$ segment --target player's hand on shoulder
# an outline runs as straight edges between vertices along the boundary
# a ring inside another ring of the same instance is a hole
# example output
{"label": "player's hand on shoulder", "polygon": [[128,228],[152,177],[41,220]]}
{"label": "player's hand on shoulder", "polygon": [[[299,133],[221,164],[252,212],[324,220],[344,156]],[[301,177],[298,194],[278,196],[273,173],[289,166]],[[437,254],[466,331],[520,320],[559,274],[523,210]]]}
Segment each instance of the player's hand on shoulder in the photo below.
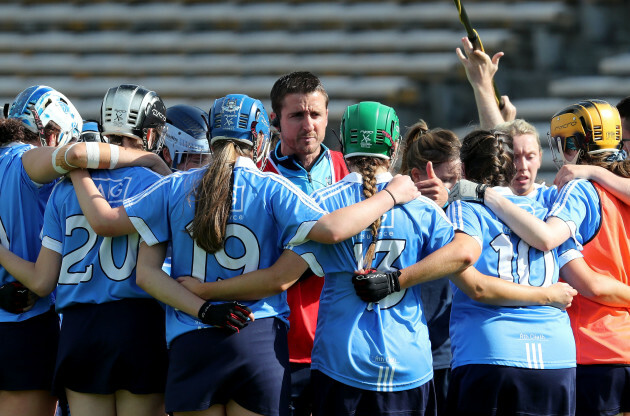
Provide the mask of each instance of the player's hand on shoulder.
{"label": "player's hand on shoulder", "polygon": [[549,293],[549,306],[552,306],[562,310],[565,310],[571,306],[574,295],[575,297],[579,292],[570,285],[566,283],[562,282],[558,282],[548,287]]}
{"label": "player's hand on shoulder", "polygon": [[250,308],[234,301],[216,304],[212,304],[211,301],[206,301],[201,307],[198,313],[198,318],[205,324],[217,327],[224,329],[230,333],[237,333],[242,329],[248,325],[248,319],[254,321],[254,316]]}
{"label": "player's hand on shoulder", "polygon": [[591,171],[594,166],[582,165],[566,164],[560,169],[556,175],[554,180],[554,184],[560,189],[567,183],[572,180],[577,179],[591,179]]}
{"label": "player's hand on shoulder", "polygon": [[364,302],[377,302],[392,293],[400,291],[400,283],[399,281],[400,271],[383,272],[374,269],[356,271],[351,279],[357,294]]}
{"label": "player's hand on shoulder", "polygon": [[394,199],[396,204],[404,204],[411,201],[420,196],[420,193],[413,182],[413,180],[407,175],[396,174],[386,187],[385,189],[390,192]]}
{"label": "player's hand on shoulder", "polygon": [[487,187],[487,185],[471,181],[464,179],[460,179],[450,191],[448,199],[449,203],[456,200],[466,201],[477,202],[483,203],[485,191]]}
{"label": "player's hand on shoulder", "polygon": [[32,308],[38,298],[37,296],[22,284],[16,281],[17,282],[10,282],[0,286],[0,308],[1,308],[8,312],[16,314],[26,312]]}

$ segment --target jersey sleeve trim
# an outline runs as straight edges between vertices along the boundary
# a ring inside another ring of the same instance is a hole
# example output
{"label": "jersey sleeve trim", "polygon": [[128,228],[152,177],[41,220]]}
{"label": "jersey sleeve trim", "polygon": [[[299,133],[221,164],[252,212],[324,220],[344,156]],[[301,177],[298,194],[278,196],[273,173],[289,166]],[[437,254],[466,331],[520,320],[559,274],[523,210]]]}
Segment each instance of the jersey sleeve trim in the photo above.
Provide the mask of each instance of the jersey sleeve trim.
{"label": "jersey sleeve trim", "polygon": [[42,241],[42,246],[56,252],[60,254],[62,254],[62,246],[63,248],[62,242],[59,241],[52,238],[48,236],[45,236]]}
{"label": "jersey sleeve trim", "polygon": [[300,257],[305,261],[306,261],[310,268],[314,274],[320,277],[324,277],[325,274],[321,265],[317,260],[313,252],[307,252],[300,255]]}
{"label": "jersey sleeve trim", "polygon": [[577,250],[573,249],[571,249],[566,251],[558,256],[558,266],[560,270],[564,266],[571,261],[579,258],[583,258],[583,256],[581,252]]}
{"label": "jersey sleeve trim", "polygon": [[150,228],[142,218],[138,217],[129,217],[132,224],[138,233],[146,243],[148,246],[152,246],[161,242],[158,239],[153,233]]}
{"label": "jersey sleeve trim", "polygon": [[307,222],[301,223],[292,239],[289,241],[286,248],[290,248],[292,246],[298,245],[303,243],[309,240],[307,237],[311,230],[314,226],[317,221],[309,221]]}

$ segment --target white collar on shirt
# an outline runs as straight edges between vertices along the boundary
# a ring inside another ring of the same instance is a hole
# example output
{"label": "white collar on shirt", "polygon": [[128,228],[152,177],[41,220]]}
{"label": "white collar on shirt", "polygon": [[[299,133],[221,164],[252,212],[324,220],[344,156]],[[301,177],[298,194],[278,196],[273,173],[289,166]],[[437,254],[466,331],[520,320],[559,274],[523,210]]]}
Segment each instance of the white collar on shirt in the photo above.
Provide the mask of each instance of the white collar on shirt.
{"label": "white collar on shirt", "polygon": [[[345,181],[356,183],[363,183],[362,175],[357,172],[352,172],[342,179]],[[384,172],[386,173],[381,173],[376,175],[377,184],[385,183],[389,183],[393,178],[392,174],[388,172]]]}
{"label": "white collar on shirt", "polygon": [[243,156],[239,156],[236,161],[235,164],[235,168],[239,167],[248,168],[258,169],[258,168],[251,158]]}

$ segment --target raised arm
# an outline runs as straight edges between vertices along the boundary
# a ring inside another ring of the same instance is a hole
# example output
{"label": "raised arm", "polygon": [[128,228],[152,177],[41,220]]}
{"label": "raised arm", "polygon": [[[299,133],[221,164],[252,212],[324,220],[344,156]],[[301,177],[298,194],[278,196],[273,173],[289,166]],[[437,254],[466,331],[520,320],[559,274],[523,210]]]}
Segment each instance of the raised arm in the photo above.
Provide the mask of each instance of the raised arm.
{"label": "raised arm", "polygon": [[[467,77],[473,89],[474,94],[479,116],[481,129],[490,129],[497,125],[506,121],[497,103],[494,90],[493,79],[498,69],[499,60],[505,54],[501,52],[496,53],[492,58],[484,52],[478,49],[473,49],[473,45],[467,37],[462,37],[463,53],[460,48],[456,48],[456,53],[466,72]],[[512,115],[515,116],[515,110]]]}
{"label": "raised arm", "polygon": [[590,165],[574,165],[572,164],[563,166],[556,175],[553,183],[560,189],[568,182],[574,179],[583,179],[595,181],[615,196],[626,204],[630,204],[630,178],[623,178],[602,167]]}
{"label": "raised arm", "polygon": [[70,175],[81,209],[92,229],[99,235],[109,237],[113,237],[135,233],[136,231],[123,206],[112,208],[109,203],[98,190],[91,177],[88,171],[82,169],[78,169],[71,172]]}
{"label": "raised arm", "polygon": [[583,258],[577,258],[564,265],[560,271],[561,277],[570,284],[583,296],[595,302],[609,306],[626,308],[630,307],[630,286],[627,285],[611,277],[597,273],[591,269]]}
{"label": "raised arm", "polygon": [[290,250],[285,250],[274,264],[266,269],[261,269],[230,278],[213,282],[202,283],[198,279],[188,276],[180,276],[177,280],[191,291],[203,299],[214,300],[256,300],[275,295],[286,290],[299,279],[302,274],[307,270],[308,264],[297,254]]}
{"label": "raised arm", "polygon": [[172,172],[157,154],[131,149],[125,149],[119,146],[102,143],[81,143],[66,144],[58,148],[50,147],[39,147],[29,150],[23,155],[22,162],[27,173],[32,180],[39,183],[47,183],[59,177],[68,172],[78,168],[109,169],[132,166],[144,166],[164,175],[168,175]]}
{"label": "raised arm", "polygon": [[58,253],[45,247],[42,247],[35,263],[25,260],[13,253],[0,244],[0,264],[16,279],[33,292],[40,297],[48,296],[56,287],[61,266],[61,255]]}
{"label": "raised arm", "polygon": [[355,204],[339,209],[320,218],[308,234],[308,238],[321,243],[334,244],[345,240],[357,234],[366,228],[397,204],[404,204],[414,199],[420,195],[415,185],[408,175],[396,175],[384,190],[380,191],[370,198]]}

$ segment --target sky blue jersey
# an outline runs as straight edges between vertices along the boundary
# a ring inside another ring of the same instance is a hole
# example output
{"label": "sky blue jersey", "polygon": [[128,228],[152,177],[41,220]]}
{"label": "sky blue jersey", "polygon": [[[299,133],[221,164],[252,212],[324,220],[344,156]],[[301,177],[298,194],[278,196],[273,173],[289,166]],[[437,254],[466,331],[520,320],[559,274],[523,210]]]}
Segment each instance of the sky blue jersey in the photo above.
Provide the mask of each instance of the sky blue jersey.
{"label": "sky blue jersey", "polygon": [[[431,350],[426,323],[421,301],[421,286],[417,285],[388,296],[377,303],[366,303],[357,296],[351,281],[353,272],[362,266],[362,262],[372,238],[369,229],[339,244],[327,245],[311,242],[292,248],[307,261],[316,274],[325,275],[312,356],[312,367],[345,384],[365,390],[380,391],[398,391],[412,389],[425,383],[433,377]],[[424,196],[404,205],[398,205],[384,215],[376,244],[376,254],[371,266],[384,271],[398,270],[411,265],[450,242],[453,237],[453,229],[441,208]],[[326,211],[332,211],[364,200],[362,176],[353,172],[339,182],[315,192],[313,197]],[[378,190],[382,189],[392,178],[390,174],[377,175]]]}
{"label": "sky blue jersey", "polygon": [[[278,259],[284,248],[304,242],[313,225],[325,212],[315,202],[286,179],[276,174],[261,172],[249,158],[241,157],[236,160],[233,176],[233,192],[232,209],[226,230],[225,247],[213,254],[207,253],[197,245],[187,232],[194,218],[194,191],[198,182],[206,172],[205,168],[176,173],[158,182],[140,195],[125,201],[124,206],[129,217],[143,239],[149,245],[172,241],[171,277],[192,276],[205,283],[229,278],[270,266]],[[251,308],[257,319],[276,316],[287,322],[289,312],[285,292],[267,298],[242,303]],[[194,317],[171,307],[167,307],[167,340],[169,344],[175,337],[190,331],[207,327]]]}
{"label": "sky blue jersey", "polygon": [[[544,183],[540,184],[535,182],[534,188],[531,192],[526,195],[521,195],[533,199],[548,209],[550,209],[554,202],[558,193],[558,188],[554,185],[548,186]],[[512,190],[508,187],[494,187],[494,189],[504,194],[510,194],[514,195]]]}
{"label": "sky blue jersey", "polygon": [[[22,157],[25,152],[35,147],[17,142],[0,148],[0,202],[0,243],[12,252],[22,258],[32,262],[36,261],[41,247],[40,234],[42,229],[45,206],[53,187],[54,183],[42,185],[32,181],[26,172],[22,163]],[[30,311],[18,314],[13,314],[0,309],[0,322],[15,322],[24,320],[48,311],[53,303],[53,297],[50,295],[39,299]],[[0,285],[17,280],[0,265]]]}
{"label": "sky blue jersey", "polygon": [[[457,288],[453,287],[454,294],[450,328],[453,356],[452,368],[470,364],[486,364],[537,369],[550,369],[575,367],[575,344],[567,313],[551,306],[505,307],[484,304],[474,301]],[[558,250],[543,252],[531,247],[517,236],[486,207],[481,204],[456,201],[447,208],[447,213],[456,230],[472,236],[481,246],[481,254],[475,266],[481,273],[523,285],[547,287],[558,281]],[[548,210],[531,198],[505,195],[511,201],[540,219],[544,219]],[[560,250],[567,251],[574,249],[573,240],[569,240]]]}
{"label": "sky blue jersey", "polygon": [[[61,268],[57,288],[56,307],[59,312],[70,305],[87,303],[98,304],[128,298],[150,298],[148,294],[137,286],[135,275],[139,237],[137,233],[113,238],[98,236],[89,225],[80,207],[71,181],[67,179],[58,183],[52,193],[46,209],[42,245],[62,255]],[[120,206],[125,198],[135,195],[162,177],[156,173],[143,167],[132,167],[112,170],[91,170],[92,178],[96,186],[112,207]]]}
{"label": "sky blue jersey", "polygon": [[555,216],[566,222],[571,230],[573,236],[582,246],[594,237],[601,226],[602,219],[601,216],[600,197],[592,183],[586,180],[579,179],[568,182],[560,191],[547,217]]}

